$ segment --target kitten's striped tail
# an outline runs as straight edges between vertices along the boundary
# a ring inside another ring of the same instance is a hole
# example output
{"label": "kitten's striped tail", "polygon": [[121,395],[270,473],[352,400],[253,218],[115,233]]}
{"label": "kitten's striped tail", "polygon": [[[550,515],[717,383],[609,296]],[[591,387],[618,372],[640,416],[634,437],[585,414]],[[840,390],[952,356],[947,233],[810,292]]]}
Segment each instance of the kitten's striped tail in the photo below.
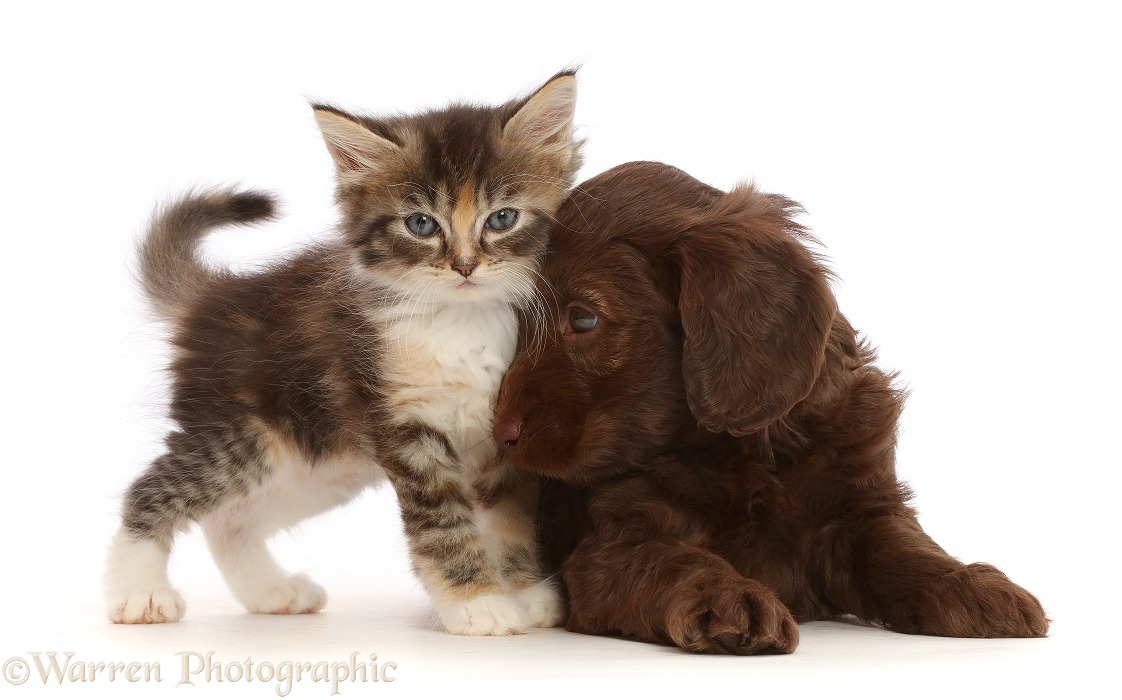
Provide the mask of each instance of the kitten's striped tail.
{"label": "kitten's striped tail", "polygon": [[199,291],[224,273],[209,269],[200,262],[197,253],[198,245],[210,230],[220,226],[234,224],[245,225],[273,218],[275,211],[275,201],[272,196],[258,191],[224,188],[189,193],[158,210],[150,222],[147,235],[139,250],[140,280],[158,311],[170,317],[178,316],[180,311]]}

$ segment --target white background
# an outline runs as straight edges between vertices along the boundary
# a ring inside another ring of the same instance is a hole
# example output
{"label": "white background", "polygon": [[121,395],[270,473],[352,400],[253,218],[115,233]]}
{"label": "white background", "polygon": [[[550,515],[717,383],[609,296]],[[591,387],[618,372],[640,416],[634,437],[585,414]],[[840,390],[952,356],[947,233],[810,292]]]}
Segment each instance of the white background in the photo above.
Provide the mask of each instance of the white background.
{"label": "white background", "polygon": [[[179,680],[177,651],[215,652],[222,661],[345,661],[352,650],[398,663],[397,683],[340,688],[350,698],[388,692],[418,698],[444,684],[514,687],[537,694],[722,686],[746,694],[889,696],[1081,694],[1104,678],[1117,627],[1118,397],[1119,123],[1120,24],[1109,3],[883,3],[647,3],[625,11],[606,3],[308,3],[304,10],[233,3],[11,5],[0,21],[3,344],[3,483],[0,512],[4,572],[0,581],[0,660],[41,651],[75,652],[77,661],[160,661],[163,683],[74,683],[45,687],[36,674],[19,688],[0,682],[3,697],[192,694]],[[193,185],[239,182],[280,192],[287,216],[261,232],[223,232],[212,251],[228,264],[247,264],[332,230],[331,167],[306,102],[313,98],[374,112],[410,111],[456,99],[503,102],[575,62],[580,64],[578,122],[587,140],[585,178],[628,159],[662,160],[726,189],[745,177],[801,201],[841,280],[835,287],[844,311],[912,390],[900,437],[899,473],[915,487],[922,524],[952,555],[991,562],[1039,596],[1055,623],[1048,640],[985,641],[920,638],[836,623],[805,625],[801,647],[791,658],[696,658],[668,648],[547,631],[506,639],[464,639],[437,631],[409,567],[391,492],[376,493],[276,540],[281,560],[325,584],[331,602],[317,617],[246,616],[226,590],[196,531],[180,539],[171,572],[188,601],[187,618],[177,625],[121,628],[103,619],[99,576],[122,490],[160,449],[165,397],[163,327],[150,319],[130,274],[134,245],[155,202]],[[271,683],[197,682],[209,692],[274,698]],[[306,680],[292,697],[329,697],[330,686]]]}

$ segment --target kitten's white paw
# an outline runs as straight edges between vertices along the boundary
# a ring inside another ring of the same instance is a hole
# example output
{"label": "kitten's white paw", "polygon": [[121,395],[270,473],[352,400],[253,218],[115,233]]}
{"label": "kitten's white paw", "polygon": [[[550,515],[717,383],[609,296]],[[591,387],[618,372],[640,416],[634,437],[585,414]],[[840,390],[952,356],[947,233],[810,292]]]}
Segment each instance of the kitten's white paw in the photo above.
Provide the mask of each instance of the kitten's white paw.
{"label": "kitten's white paw", "polygon": [[252,599],[242,601],[251,613],[277,614],[303,614],[319,612],[326,604],[327,598],[325,590],[303,574],[295,574],[271,585],[267,585],[253,592]]}
{"label": "kitten's white paw", "polygon": [[566,616],[566,610],[563,600],[554,583],[550,581],[541,581],[533,586],[518,591],[514,597],[527,608],[532,627],[553,627],[561,625],[564,621]]}
{"label": "kitten's white paw", "polygon": [[168,548],[153,539],[133,536],[122,527],[115,536],[110,546],[103,581],[106,597],[106,613],[113,623],[136,624],[174,622],[183,618],[186,607],[182,597],[170,584],[167,577]]}
{"label": "kitten's white paw", "polygon": [[439,614],[442,622],[447,630],[453,634],[487,636],[495,636],[524,633],[529,627],[531,622],[523,605],[517,601],[505,595],[484,595],[465,601],[460,601],[440,607]]}
{"label": "kitten's white paw", "polygon": [[110,620],[115,623],[132,624],[141,624],[175,622],[182,618],[186,609],[185,603],[181,595],[172,587],[165,585],[156,585],[149,588],[110,596],[107,612]]}

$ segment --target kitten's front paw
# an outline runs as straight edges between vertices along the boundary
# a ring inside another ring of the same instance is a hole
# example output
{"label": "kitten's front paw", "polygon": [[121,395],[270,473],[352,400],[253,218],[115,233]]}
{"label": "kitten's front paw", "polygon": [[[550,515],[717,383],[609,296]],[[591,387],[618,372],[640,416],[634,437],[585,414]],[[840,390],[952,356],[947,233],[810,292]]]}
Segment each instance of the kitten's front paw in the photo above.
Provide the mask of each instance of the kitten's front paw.
{"label": "kitten's front paw", "polygon": [[173,588],[167,585],[156,585],[145,589],[113,595],[109,599],[107,607],[107,615],[112,622],[122,624],[143,624],[175,622],[183,617],[186,607],[182,596]]}
{"label": "kitten's front paw", "polygon": [[276,614],[305,614],[318,612],[326,605],[327,597],[324,589],[303,574],[296,574],[280,581],[263,587],[255,591],[250,599],[242,601],[251,613]]}
{"label": "kitten's front paw", "polygon": [[566,611],[564,603],[553,581],[542,581],[534,585],[519,591],[515,595],[516,599],[527,608],[531,625],[535,627],[553,627],[561,625],[564,621],[566,616]]}
{"label": "kitten's front paw", "polygon": [[484,595],[465,601],[460,601],[439,607],[439,613],[442,623],[450,633],[462,635],[495,636],[524,633],[532,623],[521,603],[505,595]]}

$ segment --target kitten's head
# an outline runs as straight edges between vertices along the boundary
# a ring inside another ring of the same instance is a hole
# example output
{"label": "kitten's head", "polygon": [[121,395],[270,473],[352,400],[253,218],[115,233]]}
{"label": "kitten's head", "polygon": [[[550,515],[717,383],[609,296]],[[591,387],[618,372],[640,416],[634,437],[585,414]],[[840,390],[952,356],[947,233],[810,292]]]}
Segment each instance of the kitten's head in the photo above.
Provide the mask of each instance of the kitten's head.
{"label": "kitten's head", "polygon": [[494,108],[459,104],[417,115],[385,118],[358,117],[330,106],[314,105],[315,115],[337,169],[337,198],[343,213],[343,230],[362,275],[397,295],[439,303],[502,300],[520,303],[530,299],[555,213],[566,196],[580,163],[579,145],[574,139],[575,72],[561,72],[527,97]]}

